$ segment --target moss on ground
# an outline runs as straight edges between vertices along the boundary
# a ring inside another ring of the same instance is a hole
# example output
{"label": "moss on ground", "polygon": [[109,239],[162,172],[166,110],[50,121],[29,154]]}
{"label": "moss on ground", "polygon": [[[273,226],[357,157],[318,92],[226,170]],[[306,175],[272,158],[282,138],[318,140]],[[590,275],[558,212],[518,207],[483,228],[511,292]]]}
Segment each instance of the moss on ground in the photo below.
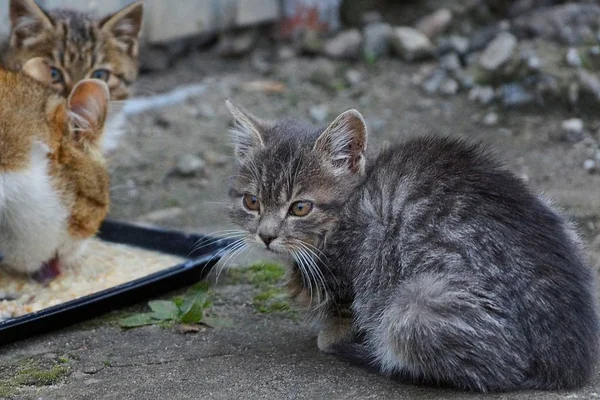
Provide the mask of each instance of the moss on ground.
{"label": "moss on ground", "polygon": [[14,372],[0,380],[0,398],[5,399],[13,398],[19,393],[21,388],[28,386],[49,386],[57,384],[70,374],[70,359],[67,357],[60,357],[56,360],[49,361],[43,361],[32,359],[25,360],[13,368]]}

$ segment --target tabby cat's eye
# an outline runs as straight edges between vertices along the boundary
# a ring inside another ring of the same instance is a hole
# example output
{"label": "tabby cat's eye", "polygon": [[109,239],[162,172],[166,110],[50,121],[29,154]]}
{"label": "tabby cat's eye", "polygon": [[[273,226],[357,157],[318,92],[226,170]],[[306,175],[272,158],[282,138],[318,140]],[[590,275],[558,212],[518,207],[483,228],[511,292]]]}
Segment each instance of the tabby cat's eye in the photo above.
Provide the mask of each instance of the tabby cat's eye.
{"label": "tabby cat's eye", "polygon": [[259,211],[260,207],[260,203],[257,197],[253,195],[249,194],[245,194],[247,195],[244,195],[243,200],[244,205],[248,210],[253,211]]}
{"label": "tabby cat's eye", "polygon": [[309,201],[298,201],[294,203],[293,203],[291,207],[289,212],[290,214],[298,217],[302,217],[306,216],[312,211],[313,207],[313,203]]}
{"label": "tabby cat's eye", "polygon": [[104,69],[98,69],[93,72],[91,78],[96,79],[102,80],[106,82],[108,81],[110,77],[110,73],[108,70]]}
{"label": "tabby cat's eye", "polygon": [[62,83],[64,80],[62,72],[57,68],[53,67],[52,66],[50,70],[50,74],[52,81],[52,83],[55,84]]}

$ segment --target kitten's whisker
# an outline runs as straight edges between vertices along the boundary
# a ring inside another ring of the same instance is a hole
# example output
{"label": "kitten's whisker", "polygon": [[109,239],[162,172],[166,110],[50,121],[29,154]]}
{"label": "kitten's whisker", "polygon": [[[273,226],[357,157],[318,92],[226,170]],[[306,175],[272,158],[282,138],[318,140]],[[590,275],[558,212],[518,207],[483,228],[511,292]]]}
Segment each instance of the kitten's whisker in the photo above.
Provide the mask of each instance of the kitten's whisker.
{"label": "kitten's whisker", "polygon": [[206,265],[202,270],[203,271],[212,261],[215,257],[219,257],[221,259],[228,254],[232,247],[236,246],[237,245],[245,239],[239,239],[231,243],[224,248],[218,251],[207,261]]}
{"label": "kitten's whisker", "polygon": [[190,250],[188,257],[192,256],[193,254],[194,253],[203,248],[211,246],[221,241],[224,241],[232,239],[243,238],[244,234],[232,234],[227,236],[211,239],[206,240],[208,241],[199,240]]}
{"label": "kitten's whisker", "polygon": [[217,287],[219,278],[224,269],[227,268],[228,263],[232,261],[233,258],[239,256],[240,252],[244,250],[246,246],[246,244],[243,240],[239,245],[234,247],[228,254],[226,257],[228,257],[226,260],[224,256],[218,263],[220,265],[217,271],[217,275],[215,279],[215,287],[216,285]]}
{"label": "kitten's whisker", "polygon": [[310,304],[312,304],[313,293],[312,288],[312,284],[308,275],[304,267],[301,259],[299,253],[295,250],[291,250],[290,253],[296,262],[297,265],[300,270],[300,274],[302,278],[303,284],[304,287],[308,286],[309,291],[310,295]]}
{"label": "kitten's whisker", "polygon": [[314,282],[315,287],[313,291],[312,284],[311,285],[311,298],[310,305],[312,308],[313,302],[313,292],[317,291],[317,296],[320,296],[318,291],[319,287],[316,276],[314,273],[313,269],[310,265],[305,253],[302,248],[298,248],[298,253],[299,257],[303,260],[303,266],[307,274],[309,282],[310,282]]}
{"label": "kitten's whisker", "polygon": [[[309,254],[316,258],[317,258],[320,263],[320,265],[323,265],[327,270],[335,281],[336,285],[339,283],[336,277],[328,266],[326,262],[315,252],[315,250],[321,254],[323,255],[323,257],[327,258],[325,254],[313,245],[310,244],[302,241],[298,241],[301,246],[306,249]],[[320,271],[321,273],[322,275],[322,271]]]}

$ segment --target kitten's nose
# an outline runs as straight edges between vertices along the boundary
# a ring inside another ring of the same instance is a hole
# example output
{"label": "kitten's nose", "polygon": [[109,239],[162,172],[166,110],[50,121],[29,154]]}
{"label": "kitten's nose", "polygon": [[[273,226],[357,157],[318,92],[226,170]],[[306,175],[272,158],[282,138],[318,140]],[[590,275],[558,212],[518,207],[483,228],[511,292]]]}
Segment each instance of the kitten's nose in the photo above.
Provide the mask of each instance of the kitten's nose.
{"label": "kitten's nose", "polygon": [[259,236],[268,248],[270,244],[270,243],[278,237],[276,236],[265,234],[259,234]]}

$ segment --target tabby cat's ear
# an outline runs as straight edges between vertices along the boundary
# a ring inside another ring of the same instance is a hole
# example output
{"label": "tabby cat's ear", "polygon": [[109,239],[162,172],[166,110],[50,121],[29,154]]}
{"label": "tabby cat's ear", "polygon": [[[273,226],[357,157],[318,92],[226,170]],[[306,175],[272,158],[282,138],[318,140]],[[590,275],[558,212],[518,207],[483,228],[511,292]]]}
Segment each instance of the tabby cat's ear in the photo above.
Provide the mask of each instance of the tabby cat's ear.
{"label": "tabby cat's ear", "polygon": [[100,23],[100,26],[102,30],[113,35],[118,40],[128,46],[135,44],[138,39],[142,25],[143,17],[143,1],[136,1],[117,12],[102,19]]}
{"label": "tabby cat's ear", "polygon": [[365,154],[367,146],[367,131],[366,124],[363,117],[358,111],[351,109],[338,116],[319,137],[314,146],[314,150],[333,166],[335,174],[347,172],[362,174],[365,172]]}
{"label": "tabby cat's ear", "polygon": [[246,111],[241,109],[234,105],[231,101],[227,100],[226,104],[234,120],[234,127],[231,131],[233,141],[235,145],[235,153],[238,158],[243,158],[248,156],[252,151],[263,147],[264,143],[263,136],[264,122],[250,114]]}
{"label": "tabby cat's ear", "polygon": [[107,84],[103,81],[96,79],[86,79],[77,83],[73,89],[68,99],[69,119],[73,129],[74,139],[79,143],[98,145],[102,135],[109,105],[110,94]]}
{"label": "tabby cat's ear", "polygon": [[39,6],[32,0],[11,0],[9,10],[11,25],[11,45],[17,48],[29,47],[38,41],[44,38],[48,31],[53,29],[53,22],[49,15]]}

